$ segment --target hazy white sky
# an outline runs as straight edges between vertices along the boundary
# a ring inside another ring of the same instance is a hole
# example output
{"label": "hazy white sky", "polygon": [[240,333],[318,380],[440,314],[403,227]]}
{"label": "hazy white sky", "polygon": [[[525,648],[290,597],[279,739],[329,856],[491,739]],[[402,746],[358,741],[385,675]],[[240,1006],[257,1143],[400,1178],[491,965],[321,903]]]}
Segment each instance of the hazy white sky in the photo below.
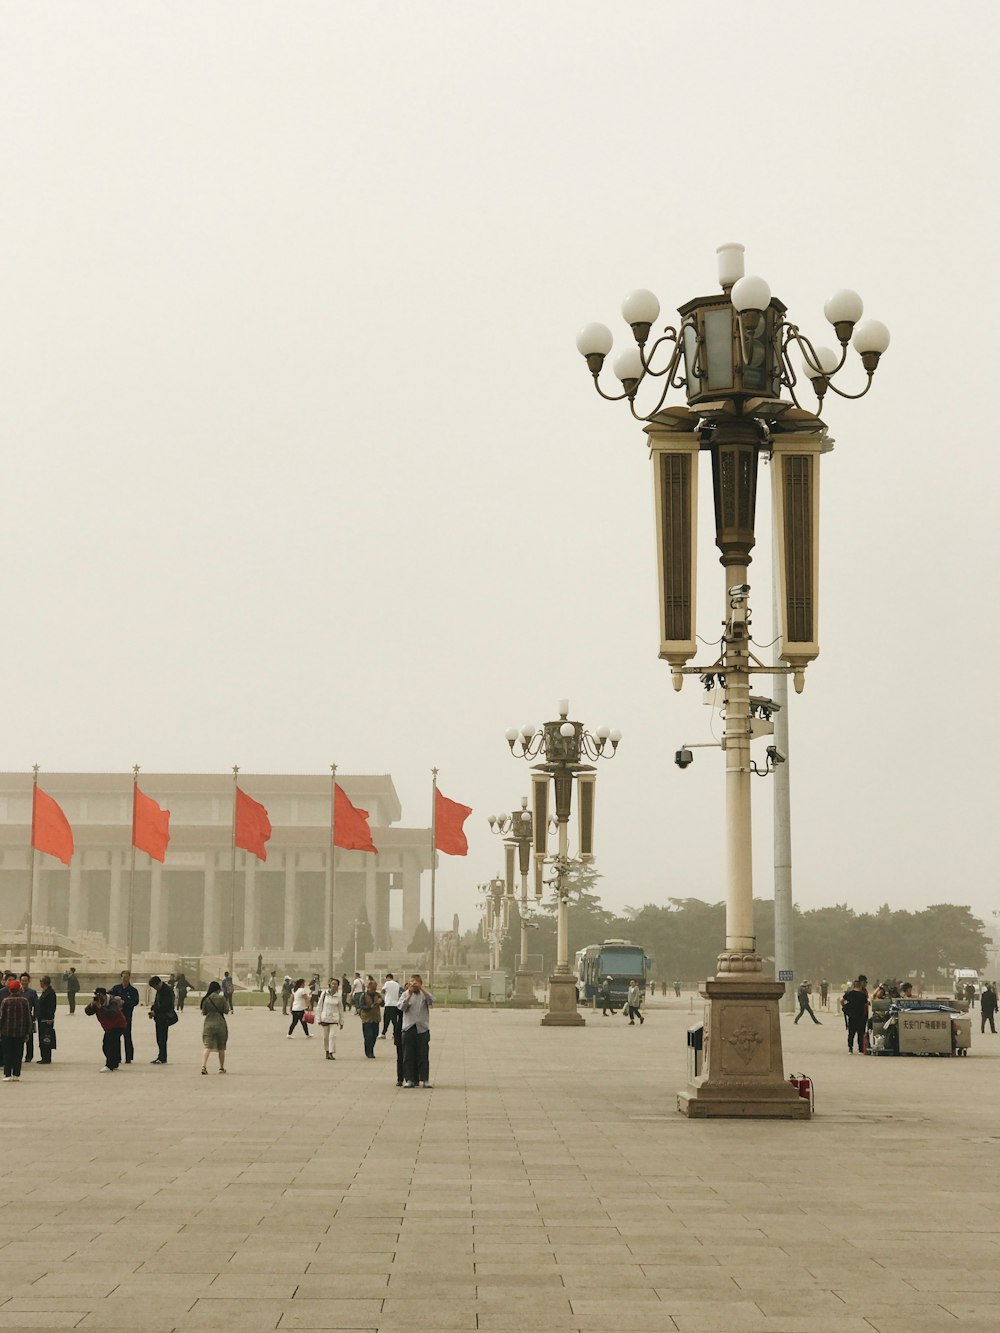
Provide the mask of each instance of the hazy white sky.
{"label": "hazy white sky", "polygon": [[[1000,460],[991,423],[997,274],[997,21],[995,4],[733,4],[538,2],[383,4],[35,1],[0,10],[0,364],[4,474],[0,551],[5,599],[3,768],[203,770],[392,772],[408,823],[428,822],[432,764],[446,794],[474,806],[468,860],[442,859],[440,910],[473,923],[476,885],[503,864],[485,818],[528,792],[527,766],[509,758],[503,729],[547,718],[566,694],[574,717],[624,730],[620,756],[599,774],[597,852],[610,906],[723,894],[722,759],[708,750],[683,774],[671,762],[678,744],[709,739],[709,713],[692,683],[677,697],[659,660],[651,491],[643,434],[620,407],[597,400],[573,338],[589,318],[624,331],[619,300],[633,286],[652,286],[666,310],[715,288],[715,246],[734,239],[806,330],[825,331],[821,303],[836,286],[854,286],[894,334],[871,396],[824,411],[838,446],[823,466],[821,656],[791,708],[795,896],[803,905],[968,902],[985,915],[996,904],[997,713],[986,673],[1000,654],[994,553]],[[757,638],[771,637],[766,472],[753,570]],[[724,581],[704,523],[699,632],[717,637]],[[755,784],[757,894],[770,894],[770,783]]]}

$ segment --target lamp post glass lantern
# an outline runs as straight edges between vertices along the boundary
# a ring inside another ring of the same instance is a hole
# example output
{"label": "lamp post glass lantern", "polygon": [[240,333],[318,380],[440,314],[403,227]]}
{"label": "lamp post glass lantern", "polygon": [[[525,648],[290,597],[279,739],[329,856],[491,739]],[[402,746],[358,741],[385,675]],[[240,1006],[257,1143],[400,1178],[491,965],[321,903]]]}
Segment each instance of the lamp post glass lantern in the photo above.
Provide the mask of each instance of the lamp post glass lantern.
{"label": "lamp post glass lantern", "polygon": [[[603,725],[592,733],[580,722],[569,719],[569,702],[564,699],[559,701],[559,717],[536,729],[533,724],[510,729],[504,734],[514,757],[541,761],[532,764],[533,812],[532,830],[536,867],[536,885],[540,886],[542,867],[547,860],[555,871],[553,881],[557,903],[557,963],[549,978],[547,1009],[541,1021],[544,1026],[579,1026],[586,1022],[576,1009],[576,977],[568,965],[568,911],[569,829],[574,781],[578,784],[579,858],[586,863],[593,858],[594,798],[597,760],[614,758],[622,733]],[[555,826],[558,832],[558,853],[549,859],[547,837],[551,823],[548,806],[550,786],[555,794]]]}
{"label": "lamp post glass lantern", "polygon": [[[819,345],[801,331],[761,277],[744,274],[743,245],[732,243],[717,251],[721,294],[695,298],[678,307],[679,322],[654,332],[660,302],[644,289],[626,296],[622,309],[632,341],[612,362],[620,391],[602,388],[601,373],[614,339],[604,324],[589,324],[576,339],[598,393],[607,400],[626,402],[633,418],[643,423],[651,454],[656,523],[661,658],[668,663],[676,690],[689,673],[721,681],[725,703],[726,938],[715,977],[705,982],[706,1016],[704,1074],[678,1096],[679,1109],[693,1116],[808,1116],[808,1107],[784,1081],[778,1007],[784,984],[764,977],[752,924],[750,777],[770,773],[784,754],[770,745],[763,767],[751,759],[751,741],[774,730],[750,697],[754,674],[792,674],[796,692],[803,690],[805,669],[818,655],[818,538],[820,457],[831,447],[820,413],[828,393],[851,399],[865,396],[890,339],[879,320],[862,320],[863,300],[849,288],[836,291],[823,308],[838,347]],[[707,665],[689,665],[697,650],[696,621],[698,462],[703,451],[711,458],[716,544],[725,574],[725,625],[718,657]],[[755,509],[760,456],[770,461],[780,662],[766,666],[753,651],[749,572],[755,540]],[[866,380],[856,392],[843,388],[840,377],[853,346]],[[685,401],[667,405],[672,390],[683,390]]]}

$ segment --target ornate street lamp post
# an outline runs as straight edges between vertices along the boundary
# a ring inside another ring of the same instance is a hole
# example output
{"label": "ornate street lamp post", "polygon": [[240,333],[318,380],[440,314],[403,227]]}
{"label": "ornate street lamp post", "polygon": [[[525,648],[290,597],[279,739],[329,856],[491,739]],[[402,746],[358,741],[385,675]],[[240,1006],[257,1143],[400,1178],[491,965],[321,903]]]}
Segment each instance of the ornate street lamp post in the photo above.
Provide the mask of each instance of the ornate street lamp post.
{"label": "ornate street lamp post", "polygon": [[579,860],[587,862],[593,858],[593,834],[596,773],[594,764],[584,761],[614,758],[622,734],[603,725],[593,734],[580,722],[568,720],[569,701],[561,700],[559,720],[547,722],[537,731],[532,724],[505,733],[512,755],[530,760],[544,755],[543,762],[532,766],[534,848],[538,875],[547,856],[549,783],[554,783],[559,852],[552,862],[557,903],[557,961],[553,974],[549,977],[548,1008],[541,1021],[546,1026],[584,1025],[576,1003],[576,979],[568,962],[568,873],[571,865],[568,850],[568,828],[571,811],[573,782],[578,784],[579,834]]}
{"label": "ornate street lamp post", "polygon": [[[679,1109],[692,1116],[807,1117],[808,1107],[783,1080],[778,1003],[784,984],[763,976],[752,921],[750,778],[765,773],[785,756],[772,744],[763,769],[751,760],[751,740],[774,729],[749,691],[753,674],[789,673],[801,693],[806,665],[817,657],[819,464],[828,444],[824,422],[799,401],[804,381],[810,383],[819,410],[828,391],[847,398],[864,397],[890,336],[879,321],[860,321],[864,306],[855,292],[841,289],[824,306],[840,349],[814,345],[785,315],[786,309],[761,278],[743,275],[743,246],[727,245],[718,249],[721,295],[697,298],[679,307],[680,324],[668,327],[649,345],[650,332],[659,316],[659,301],[648,291],[631,292],[622,306],[634,343],[614,359],[621,392],[605,394],[598,379],[613,337],[605,325],[589,324],[576,339],[601,397],[627,402],[634,419],[644,422],[652,457],[660,605],[660,657],[669,663],[676,690],[686,674],[717,677],[725,692],[727,910],[725,949],[701,993],[707,1001],[703,1076],[679,1095]],[[782,666],[762,664],[752,649],[748,570],[752,557],[758,465],[762,454],[771,464]],[[717,545],[726,578],[726,610],[719,656],[706,666],[687,666],[695,651],[698,453],[711,455]],[[846,393],[834,382],[853,342],[868,380],[859,393]],[[671,388],[685,390],[686,404],[664,406]],[[677,753],[682,768],[693,758],[686,747]],[[801,370],[792,366],[792,348],[801,353]],[[651,392],[650,401],[640,408],[636,400]]]}
{"label": "ornate street lamp post", "polygon": [[513,898],[510,888],[502,877],[496,877],[492,880],[478,887],[483,896],[482,909],[482,931],[484,939],[490,948],[490,970],[494,973],[500,970],[502,946],[509,933],[510,921],[510,908]]}
{"label": "ornate street lamp post", "polygon": [[[521,800],[521,809],[510,814],[489,815],[488,821],[491,831],[505,839],[506,871],[509,890],[513,891],[514,863],[516,857],[520,877],[519,917],[520,921],[520,952],[511,1001],[512,1007],[531,1007],[535,1004],[534,973],[530,971],[528,957],[528,881],[531,868],[531,855],[533,843],[533,820],[528,805],[528,797]],[[542,897],[542,884],[540,874],[536,877],[535,894],[536,900]],[[550,827],[555,828],[555,820],[550,820]]]}

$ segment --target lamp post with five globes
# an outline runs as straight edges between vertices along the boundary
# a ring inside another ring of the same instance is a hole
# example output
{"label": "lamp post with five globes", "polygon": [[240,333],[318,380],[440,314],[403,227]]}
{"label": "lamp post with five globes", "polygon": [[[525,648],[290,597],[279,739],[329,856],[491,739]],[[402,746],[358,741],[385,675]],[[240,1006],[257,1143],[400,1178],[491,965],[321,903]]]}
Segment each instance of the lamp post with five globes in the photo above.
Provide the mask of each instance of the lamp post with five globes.
{"label": "lamp post with five globes", "polygon": [[574,779],[578,787],[579,837],[578,857],[583,863],[592,860],[596,765],[584,761],[614,758],[622,734],[603,725],[593,734],[580,722],[568,720],[568,700],[559,701],[559,719],[545,723],[537,731],[532,724],[505,732],[512,755],[531,760],[543,755],[543,761],[532,766],[534,848],[537,864],[547,859],[548,797],[550,780],[554,787],[559,852],[552,862],[557,903],[557,957],[555,969],[549,978],[548,1008],[541,1021],[546,1026],[584,1025],[585,1021],[577,1011],[576,980],[568,962],[568,832]]}

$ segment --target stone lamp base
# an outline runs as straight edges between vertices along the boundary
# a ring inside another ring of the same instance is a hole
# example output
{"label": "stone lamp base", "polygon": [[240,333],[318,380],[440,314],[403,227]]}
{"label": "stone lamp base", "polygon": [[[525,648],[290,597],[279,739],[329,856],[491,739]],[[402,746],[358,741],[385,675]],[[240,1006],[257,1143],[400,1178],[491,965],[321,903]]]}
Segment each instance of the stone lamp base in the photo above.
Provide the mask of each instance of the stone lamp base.
{"label": "stone lamp base", "polygon": [[784,983],[764,978],[758,973],[722,974],[705,982],[699,993],[706,999],[704,1032],[703,1075],[678,1094],[678,1110],[691,1118],[757,1118],[810,1119],[810,1106],[784,1078],[778,1005],[785,989]]}
{"label": "stone lamp base", "polygon": [[535,976],[534,972],[517,970],[515,977],[515,985],[508,1003],[509,1007],[524,1008],[537,1006],[538,1002],[535,996],[534,986]]}
{"label": "stone lamp base", "polygon": [[576,996],[576,977],[568,972],[564,974],[557,973],[549,977],[548,1009],[541,1019],[542,1026],[584,1026],[586,1021],[578,1011]]}

